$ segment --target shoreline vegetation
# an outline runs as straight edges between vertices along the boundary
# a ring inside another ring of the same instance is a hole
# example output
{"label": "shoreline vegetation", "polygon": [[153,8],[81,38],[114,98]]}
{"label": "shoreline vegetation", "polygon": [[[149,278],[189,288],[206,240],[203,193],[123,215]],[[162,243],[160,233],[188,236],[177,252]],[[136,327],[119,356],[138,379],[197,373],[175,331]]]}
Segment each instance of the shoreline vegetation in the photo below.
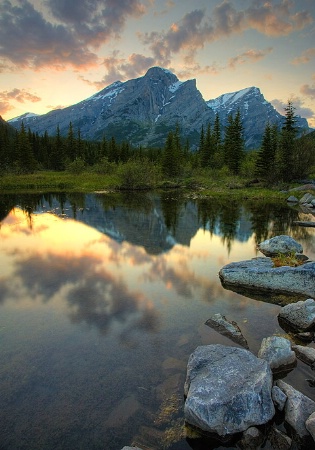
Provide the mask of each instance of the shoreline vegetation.
{"label": "shoreline vegetation", "polygon": [[74,173],[54,171],[40,171],[30,174],[3,174],[0,179],[0,193],[30,193],[63,192],[100,193],[126,191],[179,190],[196,197],[216,197],[229,195],[234,197],[248,199],[255,198],[264,199],[285,199],[288,195],[288,190],[295,188],[294,184],[289,185],[284,183],[278,185],[266,187],[265,183],[261,183],[257,179],[250,180],[237,176],[223,175],[219,173],[213,173],[211,177],[207,173],[185,178],[171,179],[151,175],[149,180],[141,180],[140,174],[134,174],[126,173],[122,170],[118,170],[115,174],[106,175],[90,172]]}

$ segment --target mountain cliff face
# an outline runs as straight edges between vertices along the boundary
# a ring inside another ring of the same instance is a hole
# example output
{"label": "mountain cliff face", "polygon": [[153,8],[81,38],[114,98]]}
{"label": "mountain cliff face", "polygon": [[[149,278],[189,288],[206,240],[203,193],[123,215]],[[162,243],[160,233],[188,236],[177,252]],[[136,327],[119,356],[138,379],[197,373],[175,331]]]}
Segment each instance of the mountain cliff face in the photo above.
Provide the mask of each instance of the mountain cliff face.
{"label": "mountain cliff face", "polygon": [[[260,144],[262,135],[268,120],[281,126],[284,118],[264,98],[258,88],[253,87],[229,94],[225,94],[213,100],[205,101],[196,87],[196,80],[182,82],[170,71],[157,67],[153,67],[142,77],[124,82],[117,81],[91,97],[67,108],[52,111],[44,115],[36,115],[29,113],[9,121],[15,128],[20,128],[22,122],[33,131],[42,134],[47,131],[49,135],[55,135],[58,124],[62,135],[66,135],[71,121],[74,129],[80,129],[82,139],[100,140],[105,136],[109,139],[112,135],[119,141],[127,140],[134,145],[157,147],[164,146],[167,134],[179,124],[183,139],[189,139],[192,149],[198,145],[201,127],[214,122],[215,114],[219,114],[223,128],[230,113],[234,114],[239,108],[242,116],[246,146],[253,149]],[[298,126],[308,129],[306,119],[300,119]]]}

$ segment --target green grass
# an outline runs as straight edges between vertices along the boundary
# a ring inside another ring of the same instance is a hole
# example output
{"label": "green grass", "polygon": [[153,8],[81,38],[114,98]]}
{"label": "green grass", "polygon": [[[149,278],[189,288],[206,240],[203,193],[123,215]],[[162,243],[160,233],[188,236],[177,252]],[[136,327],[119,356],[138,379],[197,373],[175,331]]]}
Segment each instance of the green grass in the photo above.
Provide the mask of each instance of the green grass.
{"label": "green grass", "polygon": [[117,175],[103,175],[86,172],[79,174],[72,174],[65,172],[56,172],[44,171],[32,174],[22,175],[13,175],[11,174],[3,175],[0,180],[0,192],[15,191],[13,192],[24,191],[33,192],[44,191],[42,192],[55,191],[87,192],[107,190],[116,188],[119,182]]}
{"label": "green grass", "polygon": [[[56,192],[60,191],[77,192],[89,192],[115,190],[120,190],[121,182],[118,171],[108,175],[87,172],[76,174],[67,172],[40,171],[33,174],[23,175],[6,174],[1,176],[0,181],[0,193],[11,192],[47,192],[52,191]],[[224,175],[218,176],[207,174],[197,175],[192,176],[176,180],[157,179],[150,187],[152,189],[163,189],[180,188],[188,194],[201,198],[206,197],[218,197],[227,195],[234,198],[243,199],[273,199],[286,198],[288,194],[281,192],[281,187],[267,189],[263,186],[257,185],[250,186],[248,181],[239,177]]]}

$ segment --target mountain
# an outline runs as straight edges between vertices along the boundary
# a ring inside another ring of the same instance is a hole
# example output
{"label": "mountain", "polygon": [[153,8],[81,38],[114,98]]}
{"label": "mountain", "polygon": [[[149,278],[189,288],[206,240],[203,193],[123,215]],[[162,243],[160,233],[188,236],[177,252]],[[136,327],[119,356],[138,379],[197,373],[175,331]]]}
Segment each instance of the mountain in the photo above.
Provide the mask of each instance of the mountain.
{"label": "mountain", "polygon": [[[238,91],[224,94],[215,99],[207,101],[207,105],[220,116],[221,123],[226,124],[227,120],[229,114],[233,114],[239,110],[241,115],[243,127],[244,127],[246,140],[246,147],[251,148],[255,148],[261,142],[261,138],[264,132],[267,123],[276,124],[281,128],[284,118],[264,97],[257,87],[251,87]],[[299,129],[309,131],[307,120],[298,116],[296,119],[296,124]]]}
{"label": "mountain", "polygon": [[[220,116],[222,128],[226,125],[227,115],[240,109],[243,121],[245,142],[248,148],[254,148],[260,144],[262,135],[268,120],[282,127],[283,117],[264,98],[257,87],[253,87],[233,93],[223,95],[213,100],[205,101],[196,86],[196,80],[179,81],[175,74],[165,69],[157,67],[151,67],[143,77],[122,82],[118,81],[108,86],[89,98],[69,107],[52,111],[43,115],[35,115],[29,112],[8,122],[19,130],[22,122],[33,131],[42,134],[47,131],[49,135],[55,135],[58,124],[62,135],[66,135],[71,121],[74,130],[80,129],[81,138],[91,140],[101,140],[104,135],[108,138],[114,136],[118,141],[127,140],[134,145],[157,147],[164,146],[167,134],[179,124],[183,140],[188,138],[192,148],[198,147],[201,127],[214,122],[216,112]],[[299,127],[308,130],[307,120],[299,118]]]}

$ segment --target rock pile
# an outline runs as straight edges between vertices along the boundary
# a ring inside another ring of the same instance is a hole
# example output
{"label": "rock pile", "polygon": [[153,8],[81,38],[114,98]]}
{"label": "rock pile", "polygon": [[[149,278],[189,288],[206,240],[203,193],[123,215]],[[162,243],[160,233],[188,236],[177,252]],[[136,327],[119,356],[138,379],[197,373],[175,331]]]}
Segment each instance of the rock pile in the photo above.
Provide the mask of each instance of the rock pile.
{"label": "rock pile", "polygon": [[[184,389],[185,399],[184,413],[186,422],[209,436],[225,442],[238,436],[237,445],[245,449],[257,449],[269,442],[273,449],[308,448],[315,448],[315,402],[279,378],[295,367],[297,358],[311,366],[315,363],[315,348],[292,344],[287,338],[276,336],[271,336],[263,339],[257,357],[247,349],[216,344],[197,347],[188,360],[186,381]],[[315,300],[309,299],[282,307],[278,316],[279,321],[284,318],[296,333],[312,333],[315,329]],[[235,335],[239,338],[241,331],[237,325],[219,314],[216,314],[205,323],[236,342]],[[286,434],[275,427],[275,416],[277,411],[283,413],[285,423],[292,432]]]}

